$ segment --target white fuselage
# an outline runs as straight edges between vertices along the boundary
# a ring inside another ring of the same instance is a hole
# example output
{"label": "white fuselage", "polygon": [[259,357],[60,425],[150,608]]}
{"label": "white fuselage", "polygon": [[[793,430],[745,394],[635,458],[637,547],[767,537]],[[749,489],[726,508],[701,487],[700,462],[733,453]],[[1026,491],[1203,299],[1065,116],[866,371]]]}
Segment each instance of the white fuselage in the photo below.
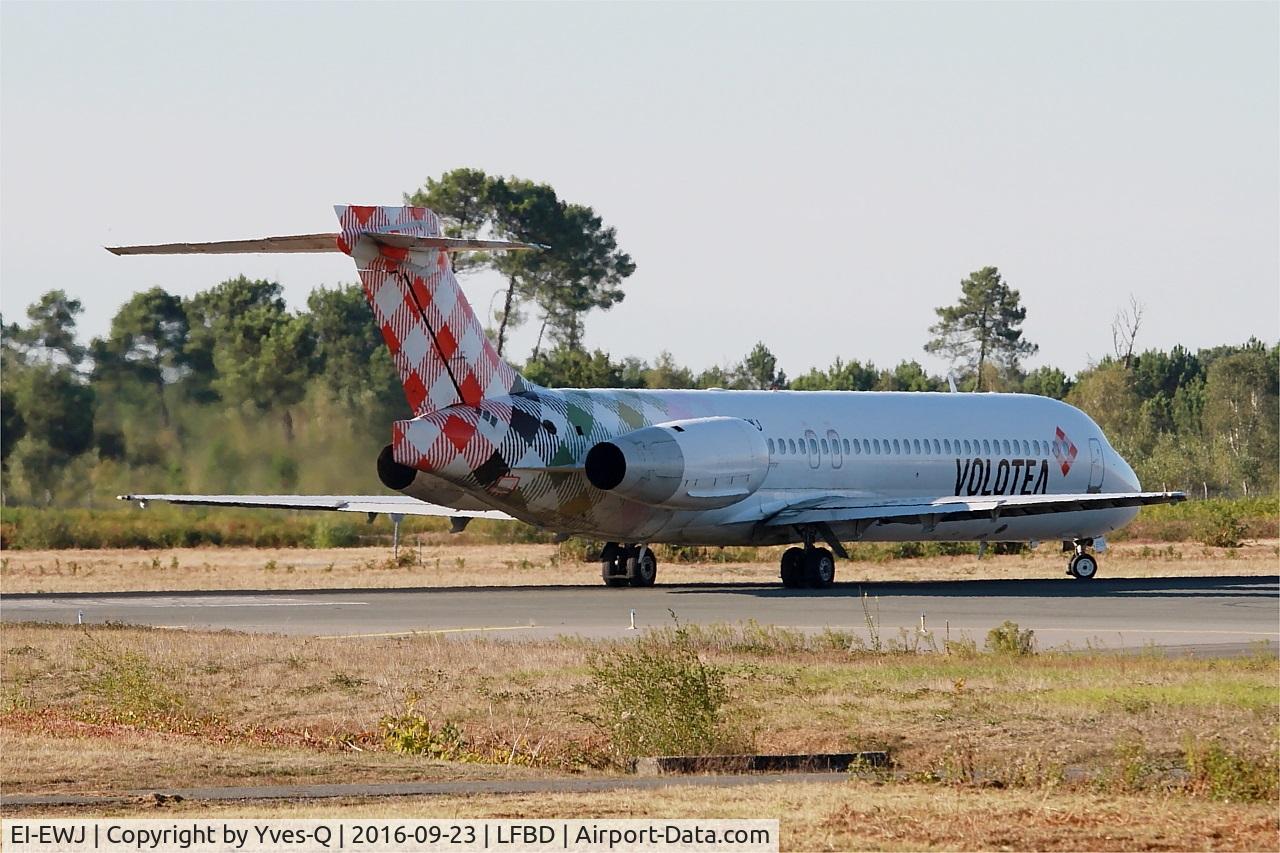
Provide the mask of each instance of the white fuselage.
{"label": "white fuselage", "polygon": [[[1030,395],[953,393],[738,391],[622,391],[603,389],[567,392],[582,407],[623,396],[638,408],[661,408],[668,422],[690,418],[727,417],[748,421],[759,429],[767,455],[765,476],[751,495],[722,508],[680,509],[641,505],[611,494],[592,493],[591,512],[578,517],[529,504],[517,505],[491,493],[472,491],[476,499],[546,528],[618,541],[717,544],[780,544],[799,540],[797,530],[760,523],[778,511],[806,499],[839,497],[868,500],[1139,491],[1138,478],[1087,414],[1058,400]],[[845,540],[913,541],[1085,539],[1100,536],[1127,523],[1138,513],[1135,507],[935,523],[864,526],[833,523],[834,535]],[[599,416],[590,431],[575,439],[569,453],[579,467],[591,446],[634,430],[634,424],[612,426]],[[422,477],[409,492],[431,501],[433,477]],[[545,474],[511,472],[527,486]],[[537,394],[554,395],[563,392],[539,388]],[[561,437],[571,429],[567,422],[558,428]]]}
{"label": "white fuselage", "polygon": [[[661,532],[662,537],[682,527],[682,540],[719,539],[723,526],[742,519],[763,517],[807,494],[874,498],[933,498],[958,495],[1047,494],[1141,491],[1135,472],[1109,444],[1099,427],[1084,412],[1054,399],[1027,395],[869,392],[767,392],[741,395],[724,392],[716,413],[755,419],[771,444],[769,473],[760,490],[735,506],[699,517],[675,517]],[[931,530],[908,524],[877,526],[858,533],[851,525],[833,525],[837,537],[887,541],[966,540],[1019,541],[1098,537],[1129,522],[1138,513],[1136,507],[1015,517],[998,520],[943,522]],[[779,543],[797,538],[783,530],[760,530]]]}

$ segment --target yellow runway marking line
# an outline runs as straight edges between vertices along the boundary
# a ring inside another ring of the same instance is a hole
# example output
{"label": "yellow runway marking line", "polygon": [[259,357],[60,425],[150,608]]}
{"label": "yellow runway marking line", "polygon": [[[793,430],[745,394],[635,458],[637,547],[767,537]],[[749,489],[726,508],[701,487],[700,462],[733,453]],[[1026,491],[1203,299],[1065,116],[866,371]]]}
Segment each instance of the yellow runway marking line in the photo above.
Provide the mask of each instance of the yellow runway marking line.
{"label": "yellow runway marking line", "polygon": [[323,640],[349,639],[360,638],[384,638],[423,635],[435,635],[457,633],[477,633],[501,631],[527,630],[535,627],[530,625],[521,625],[519,626],[488,626],[414,630],[397,632],[361,633],[318,636],[314,639]]}

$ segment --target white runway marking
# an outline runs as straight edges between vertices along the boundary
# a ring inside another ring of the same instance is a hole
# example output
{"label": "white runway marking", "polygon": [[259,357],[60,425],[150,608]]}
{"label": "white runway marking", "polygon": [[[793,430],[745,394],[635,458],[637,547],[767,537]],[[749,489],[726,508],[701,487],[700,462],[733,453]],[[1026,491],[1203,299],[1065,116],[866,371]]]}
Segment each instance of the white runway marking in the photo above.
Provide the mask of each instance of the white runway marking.
{"label": "white runway marking", "polygon": [[395,632],[363,633],[319,636],[315,639],[326,640],[365,638],[386,638],[423,635],[436,635],[456,633],[479,633],[497,631],[527,630],[536,626],[521,625],[519,626],[496,626],[462,627],[435,629],[425,629]]}

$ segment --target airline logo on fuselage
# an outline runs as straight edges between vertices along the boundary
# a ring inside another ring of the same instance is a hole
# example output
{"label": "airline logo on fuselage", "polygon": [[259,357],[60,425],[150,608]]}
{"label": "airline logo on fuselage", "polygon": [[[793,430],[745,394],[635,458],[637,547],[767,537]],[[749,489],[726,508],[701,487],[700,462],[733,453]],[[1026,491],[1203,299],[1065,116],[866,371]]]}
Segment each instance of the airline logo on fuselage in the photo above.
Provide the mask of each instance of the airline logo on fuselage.
{"label": "airline logo on fuselage", "polygon": [[1064,477],[1068,474],[1078,454],[1078,450],[1075,444],[1070,440],[1062,429],[1058,427],[1055,434],[1057,440],[1053,447],[1053,453],[1059,464]]}
{"label": "airline logo on fuselage", "polygon": [[[989,458],[957,459],[954,495],[959,496],[1021,495],[1046,494],[1049,478],[1049,461],[1045,459],[1000,459],[994,462]],[[1059,426],[1055,433],[1056,440],[1052,446],[1052,453],[1063,476],[1067,476],[1078,455],[1078,448]]]}
{"label": "airline logo on fuselage", "polygon": [[955,496],[1020,495],[1046,494],[1049,476],[1048,460],[1022,459],[1001,459],[994,463],[991,459],[975,458],[963,460],[956,458]]}

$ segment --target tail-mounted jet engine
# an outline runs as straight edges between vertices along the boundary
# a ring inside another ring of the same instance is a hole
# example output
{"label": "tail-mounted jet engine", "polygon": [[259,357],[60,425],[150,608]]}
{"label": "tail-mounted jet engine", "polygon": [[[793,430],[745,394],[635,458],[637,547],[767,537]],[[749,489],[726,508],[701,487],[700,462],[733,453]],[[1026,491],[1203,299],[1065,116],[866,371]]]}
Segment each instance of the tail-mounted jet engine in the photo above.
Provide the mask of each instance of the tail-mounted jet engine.
{"label": "tail-mounted jet engine", "polygon": [[394,459],[392,445],[386,445],[377,457],[377,475],[382,484],[390,489],[431,504],[463,510],[490,510],[492,506],[475,498],[456,485],[398,462]]}
{"label": "tail-mounted jet engine", "polygon": [[414,481],[417,473],[415,469],[397,462],[393,457],[393,449],[391,445],[386,445],[379,454],[376,465],[378,478],[386,487],[395,491],[402,491],[410,486]]}
{"label": "tail-mounted jet engine", "polygon": [[711,509],[732,505],[757,491],[769,470],[769,458],[764,437],[756,426],[738,417],[709,417],[668,422],[636,430],[590,448],[585,461],[585,475],[594,487],[647,505],[680,509]]}

